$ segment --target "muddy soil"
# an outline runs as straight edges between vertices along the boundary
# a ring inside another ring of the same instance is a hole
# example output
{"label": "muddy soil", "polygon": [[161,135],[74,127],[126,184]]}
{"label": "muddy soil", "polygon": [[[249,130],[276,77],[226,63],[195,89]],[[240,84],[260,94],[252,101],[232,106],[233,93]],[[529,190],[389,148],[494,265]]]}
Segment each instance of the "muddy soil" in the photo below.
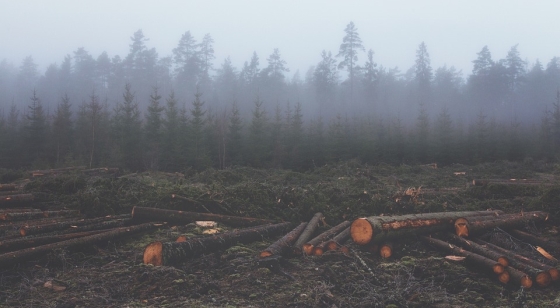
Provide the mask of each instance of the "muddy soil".
{"label": "muddy soil", "polygon": [[[143,247],[154,240],[174,240],[180,235],[200,235],[206,230],[190,224],[137,235],[121,240],[79,248],[54,251],[40,258],[0,269],[0,306],[5,307],[560,307],[560,282],[545,288],[523,289],[515,285],[501,285],[493,275],[461,262],[448,261],[443,254],[411,237],[397,242],[395,256],[387,260],[353,245],[349,255],[331,251],[320,257],[295,256],[263,262],[256,256],[275,239],[269,239],[190,259],[175,267],[142,265]],[[39,195],[38,205],[51,208],[63,207],[79,209],[88,216],[127,213],[136,205],[247,216],[297,222],[308,220],[318,210],[326,216],[325,229],[344,220],[364,216],[444,211],[497,209],[509,212],[543,210],[551,213],[547,225],[528,225],[524,229],[558,241],[557,228],[560,216],[560,166],[536,162],[516,163],[505,162],[473,166],[453,165],[434,169],[429,166],[371,166],[352,161],[323,167],[304,173],[282,170],[263,170],[244,168],[206,171],[194,174],[147,173],[86,177],[78,173],[39,178],[24,182],[25,173],[14,177],[15,182],[26,183],[24,190]],[[546,185],[521,186],[492,184],[480,187],[471,185],[473,178],[492,179],[528,178],[542,180]],[[531,247],[498,229],[484,235],[486,240],[508,242],[513,249],[530,251]],[[220,231],[231,230],[228,225],[218,225]]]}

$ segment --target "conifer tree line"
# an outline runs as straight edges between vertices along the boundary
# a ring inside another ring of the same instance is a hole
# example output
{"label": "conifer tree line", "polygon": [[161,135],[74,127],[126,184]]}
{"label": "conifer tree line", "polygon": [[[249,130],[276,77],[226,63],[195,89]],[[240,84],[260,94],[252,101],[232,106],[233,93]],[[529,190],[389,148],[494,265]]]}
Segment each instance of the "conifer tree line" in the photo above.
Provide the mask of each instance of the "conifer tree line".
{"label": "conifer tree line", "polygon": [[555,159],[560,146],[560,58],[554,57],[545,66],[539,61],[530,64],[523,60],[515,44],[503,59],[495,60],[486,45],[474,56],[472,72],[467,76],[453,67],[432,68],[427,45],[422,41],[415,52],[415,65],[404,72],[376,64],[374,51],[365,47],[353,22],[344,29],[339,50],[318,52],[318,60],[305,74],[291,73],[277,48],[263,61],[254,52],[239,70],[228,57],[215,68],[214,41],[208,33],[199,41],[188,31],[181,36],[171,55],[160,57],[155,49],[147,46],[148,40],[140,29],[131,36],[128,55],[110,57],[105,51],[96,58],[80,47],[59,64],[51,64],[41,76],[31,55],[25,58],[19,68],[4,60],[0,64],[0,168],[34,167],[56,167],[79,164],[93,167],[116,166],[132,171],[149,170],[179,171],[242,165],[303,170],[328,163],[355,158],[370,163],[475,163],[498,160]]}

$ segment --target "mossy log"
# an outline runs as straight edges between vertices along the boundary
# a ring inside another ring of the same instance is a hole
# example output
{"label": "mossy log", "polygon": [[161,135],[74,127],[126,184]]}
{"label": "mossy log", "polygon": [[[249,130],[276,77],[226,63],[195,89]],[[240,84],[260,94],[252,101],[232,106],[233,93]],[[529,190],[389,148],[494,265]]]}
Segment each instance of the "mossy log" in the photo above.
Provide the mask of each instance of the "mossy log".
{"label": "mossy log", "polygon": [[465,257],[466,260],[481,267],[491,271],[498,275],[504,272],[505,267],[503,265],[496,261],[466,250],[450,243],[437,239],[425,236],[420,236],[420,238],[429,244],[435,247],[450,253]]}
{"label": "mossy log", "polygon": [[132,217],[134,220],[147,221],[164,221],[170,223],[186,224],[198,221],[215,221],[236,227],[243,226],[243,227],[260,225],[272,223],[273,221],[265,219],[246,217],[221,215],[217,214],[191,212],[179,211],[155,208],[143,207],[135,206],[132,210]]}
{"label": "mossy log", "polygon": [[450,231],[456,219],[463,217],[487,215],[492,215],[496,216],[504,213],[501,211],[469,211],[465,212],[442,212],[404,215],[400,216],[374,216],[356,219],[351,225],[350,233],[354,242],[359,245],[365,245],[371,242],[380,242],[400,237],[405,238],[415,234],[422,234],[446,231]]}
{"label": "mossy log", "polygon": [[467,237],[482,233],[497,227],[504,229],[512,229],[526,224],[530,222],[546,221],[548,218],[548,213],[539,211],[535,211],[533,212],[527,212],[516,214],[511,214],[503,215],[489,219],[486,217],[463,217],[456,220],[454,224],[455,232],[458,236]]}
{"label": "mossy log", "polygon": [[163,242],[159,241],[151,243],[145,248],[143,258],[144,264],[151,264],[156,266],[167,265],[174,265],[184,261],[188,258],[230,247],[238,243],[248,243],[256,241],[288,231],[291,225],[288,221],[283,223],[271,224],[232,231],[205,237],[190,238],[183,242]]}
{"label": "mossy log", "polygon": [[560,279],[559,271],[555,268],[530,259],[503,248],[476,238],[474,241],[487,248],[508,256],[510,266],[527,273],[538,285],[543,287],[548,286],[551,282]]}
{"label": "mossy log", "polygon": [[315,213],[300,236],[294,244],[293,247],[293,252],[297,255],[302,253],[302,248],[304,244],[310,240],[324,218],[324,215],[321,212]]}
{"label": "mossy log", "polygon": [[63,241],[50,244],[33,247],[2,254],[0,254],[0,267],[4,267],[8,265],[30,259],[36,257],[43,256],[47,253],[55,249],[67,248],[86,245],[90,245],[93,243],[101,242],[123,237],[133,234],[154,229],[158,227],[158,224],[152,223],[146,223],[142,224],[114,229],[104,232],[88,236]]}
{"label": "mossy log", "polygon": [[21,236],[26,236],[43,233],[66,230],[72,228],[76,231],[80,230],[81,231],[111,228],[118,227],[130,222],[132,218],[120,218],[123,216],[116,216],[114,217],[105,217],[90,219],[68,220],[46,224],[22,226],[19,230]]}
{"label": "mossy log", "polygon": [[0,196],[0,205],[5,204],[21,203],[26,202],[31,202],[35,199],[34,198],[33,194],[13,194],[9,195],[4,195]]}
{"label": "mossy log", "polygon": [[11,221],[20,220],[26,220],[44,218],[53,217],[76,216],[81,213],[77,210],[59,210],[57,211],[38,211],[40,212],[34,211],[17,212],[5,213],[0,213],[0,220],[7,220]]}
{"label": "mossy log", "polygon": [[310,255],[320,255],[324,252],[322,250],[315,252],[314,247],[325,241],[330,239],[343,230],[350,226],[351,222],[349,221],[345,221],[320,234],[303,245],[302,249],[305,254]]}
{"label": "mossy log", "polygon": [[466,249],[496,261],[503,265],[506,268],[509,264],[509,258],[505,255],[484,247],[483,246],[469,240],[463,238],[454,234],[451,234],[451,239]]}
{"label": "mossy log", "polygon": [[260,253],[260,257],[263,258],[268,257],[274,255],[281,255],[286,254],[291,247],[293,243],[297,240],[307,225],[307,222],[303,222],[298,226],[278,240],[272,244],[267,248]]}
{"label": "mossy log", "polygon": [[557,254],[560,254],[560,244],[557,242],[533,235],[529,233],[518,230],[510,230],[511,234],[518,238],[535,246],[540,246]]}
{"label": "mossy log", "polygon": [[326,242],[325,248],[328,250],[334,250],[338,249],[346,243],[350,237],[350,227],[348,227],[345,229],[330,240]]}
{"label": "mossy log", "polygon": [[4,252],[11,251],[44,245],[71,239],[83,237],[109,231],[111,230],[94,230],[96,231],[74,232],[76,233],[61,234],[41,236],[23,237],[5,240],[0,240],[0,251]]}
{"label": "mossy log", "polygon": [[15,184],[0,184],[0,191],[14,191],[18,189],[17,185]]}

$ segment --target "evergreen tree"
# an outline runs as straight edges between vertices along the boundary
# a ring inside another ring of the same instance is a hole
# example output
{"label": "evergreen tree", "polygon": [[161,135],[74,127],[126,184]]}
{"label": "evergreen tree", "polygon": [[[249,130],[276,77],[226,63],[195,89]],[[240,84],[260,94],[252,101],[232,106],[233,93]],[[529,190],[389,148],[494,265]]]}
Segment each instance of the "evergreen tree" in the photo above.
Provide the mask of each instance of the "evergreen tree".
{"label": "evergreen tree", "polygon": [[36,162],[39,160],[46,158],[45,152],[46,148],[47,126],[47,120],[44,114],[41,102],[37,96],[35,90],[33,90],[33,94],[31,98],[31,103],[28,107],[29,111],[26,117],[27,119],[25,145],[27,155],[29,155],[28,162]]}
{"label": "evergreen tree", "polygon": [[250,159],[249,164],[254,167],[264,167],[269,157],[269,150],[268,123],[266,112],[263,106],[263,102],[257,97],[254,103],[254,108],[252,114],[251,124],[249,130],[250,137],[248,147],[248,151],[247,155]]}
{"label": "evergreen tree", "polygon": [[416,53],[415,74],[415,81],[417,85],[418,89],[418,98],[421,108],[427,108],[429,103],[431,82],[433,76],[431,67],[430,62],[430,58],[426,46],[423,41],[419,46],[419,47]]}
{"label": "evergreen tree", "polygon": [[336,69],[336,61],[332,56],[331,52],[327,52],[323,50],[321,54],[322,59],[316,66],[313,75],[313,82],[315,89],[317,102],[319,106],[319,114],[327,113],[327,110],[332,109],[335,101],[334,100],[336,87],[338,83],[338,73]]}
{"label": "evergreen tree", "polygon": [[150,103],[148,107],[148,113],[146,114],[145,125],[145,141],[146,151],[145,149],[147,167],[151,170],[158,170],[161,156],[161,143],[163,134],[162,129],[162,114],[164,107],[160,105],[161,97],[158,92],[158,87],[156,86],[150,96]]}
{"label": "evergreen tree", "polygon": [[440,114],[438,115],[435,127],[435,134],[436,138],[435,145],[435,158],[438,164],[446,165],[452,163],[454,158],[453,130],[451,117],[449,113],[448,108],[444,106],[441,110]]}
{"label": "evergreen tree", "polygon": [[130,170],[135,171],[141,169],[141,148],[141,124],[139,108],[135,100],[135,95],[132,93],[130,84],[126,84],[122,102],[118,102],[116,105],[113,118],[113,132],[115,147],[114,159],[122,166]]}
{"label": "evergreen tree", "polygon": [[74,139],[71,106],[68,95],[66,93],[62,98],[60,103],[58,104],[53,121],[53,136],[56,161],[56,166],[60,166],[63,162],[63,160],[68,158],[73,152],[73,143]]}
{"label": "evergreen tree", "polygon": [[243,127],[243,122],[240,115],[240,112],[235,101],[234,100],[229,118],[227,141],[227,148],[230,150],[226,152],[230,165],[240,165],[243,163],[242,150],[244,147],[242,131]]}
{"label": "evergreen tree", "polygon": [[364,101],[366,105],[368,110],[373,110],[373,105],[376,99],[377,90],[378,82],[378,76],[377,63],[374,62],[373,57],[374,53],[372,49],[369,49],[367,53],[367,60],[363,68],[363,79],[362,79],[364,87]]}
{"label": "evergreen tree", "polygon": [[350,103],[353,104],[353,95],[356,64],[358,60],[358,51],[365,51],[358,33],[356,28],[353,22],[350,22],[345,29],[346,34],[343,39],[343,42],[340,46],[339,52],[336,57],[343,57],[343,60],[339,64],[339,69],[347,68],[349,75],[348,77],[350,85]]}
{"label": "evergreen tree", "polygon": [[180,156],[185,152],[181,153],[182,141],[180,131],[180,116],[174,92],[171,92],[166,100],[165,119],[163,122],[162,155],[162,163],[166,171],[180,171],[182,166]]}
{"label": "evergreen tree", "polygon": [[204,134],[206,122],[204,118],[206,112],[203,108],[205,102],[201,100],[202,93],[197,89],[195,95],[195,99],[192,103],[192,107],[190,111],[191,116],[190,129],[190,136],[189,141],[190,149],[191,165],[197,170],[202,170],[209,166],[209,162],[207,148],[208,146],[205,141]]}
{"label": "evergreen tree", "polygon": [[509,50],[505,60],[505,65],[507,70],[508,84],[510,91],[515,91],[519,86],[520,80],[524,73],[525,67],[526,62],[521,59],[519,51],[517,49],[518,45],[515,45]]}

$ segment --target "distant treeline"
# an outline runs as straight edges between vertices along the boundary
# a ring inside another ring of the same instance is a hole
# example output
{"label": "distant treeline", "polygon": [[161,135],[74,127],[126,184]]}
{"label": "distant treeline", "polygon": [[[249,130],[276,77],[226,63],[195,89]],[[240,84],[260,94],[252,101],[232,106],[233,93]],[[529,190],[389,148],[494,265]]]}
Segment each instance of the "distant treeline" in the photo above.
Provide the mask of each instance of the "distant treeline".
{"label": "distant treeline", "polygon": [[417,49],[415,65],[403,73],[397,68],[387,68],[377,64],[373,49],[366,50],[354,24],[350,23],[345,29],[339,51],[320,51],[320,60],[303,75],[297,72],[288,79],[289,70],[278,49],[273,49],[264,66],[255,52],[240,70],[228,59],[214,69],[214,41],[208,33],[199,43],[187,30],[170,56],[160,57],[155,48],[148,48],[143,32],[139,30],[131,37],[129,55],[110,57],[105,51],[95,59],[83,47],[65,57],[61,64],[51,64],[41,76],[32,57],[26,57],[18,69],[4,59],[0,64],[0,167],[55,166],[75,164],[120,166],[132,170],[152,169],[171,170],[220,168],[238,164],[265,167],[304,169],[330,162],[358,157],[366,162],[408,163],[451,162],[473,163],[493,160],[554,159],[560,143],[560,98],[557,93],[560,82],[560,58],[554,57],[544,66],[538,61],[529,65],[521,58],[517,45],[512,47],[504,59],[494,60],[486,45],[475,57],[471,74],[466,77],[452,66],[432,69],[426,44],[421,43]]}

